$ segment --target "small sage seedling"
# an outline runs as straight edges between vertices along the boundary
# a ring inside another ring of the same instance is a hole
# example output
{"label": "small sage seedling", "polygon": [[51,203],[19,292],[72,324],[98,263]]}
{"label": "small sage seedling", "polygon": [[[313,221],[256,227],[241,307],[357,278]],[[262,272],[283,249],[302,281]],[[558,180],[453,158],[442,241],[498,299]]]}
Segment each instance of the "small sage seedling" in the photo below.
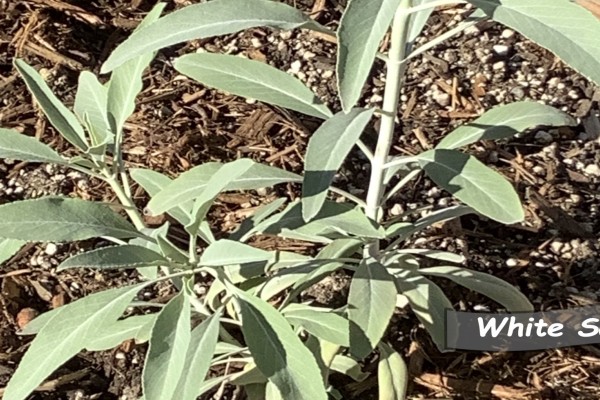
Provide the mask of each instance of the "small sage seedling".
{"label": "small sage seedling", "polygon": [[[390,156],[393,135],[401,134],[395,120],[405,71],[409,60],[478,21],[489,17],[518,31],[550,50],[593,82],[600,83],[600,22],[584,8],[564,0],[468,0],[478,8],[466,21],[417,49],[413,45],[434,7],[465,1],[389,0],[350,0],[335,34],[290,6],[270,0],[211,0],[160,17],[164,4],[156,5],[133,34],[110,55],[101,72],[111,74],[107,85],[88,72],[82,72],[72,112],[55,97],[38,73],[20,59],[14,64],[51,124],[79,151],[79,157],[65,158],[37,140],[9,129],[0,129],[0,157],[63,165],[105,181],[115,192],[129,221],[105,204],[64,197],[46,197],[0,205],[0,261],[6,260],[27,241],[71,241],[103,237],[115,244],[73,256],[62,263],[58,269],[77,268],[115,269],[136,268],[144,279],[140,284],[98,292],[37,317],[21,333],[36,335],[5,391],[4,400],[24,400],[46,377],[81,350],[98,351],[113,348],[126,339],[150,343],[141,379],[145,400],[191,400],[224,383],[243,386],[249,398],[322,400],[342,395],[329,381],[331,371],[346,373],[355,381],[369,376],[360,370],[360,360],[377,350],[379,399],[404,399],[408,380],[407,369],[400,354],[385,341],[385,332],[397,304],[409,305],[441,349],[444,341],[444,311],[453,305],[429,276],[440,277],[487,296],[510,311],[533,310],[527,298],[511,285],[490,275],[459,266],[463,257],[443,251],[403,248],[405,240],[435,223],[474,213],[508,224],[524,219],[519,197],[502,176],[459,149],[477,141],[508,138],[531,127],[572,125],[576,122],[563,112],[535,102],[521,102],[492,108],[474,121],[449,133],[435,148],[413,156]],[[125,168],[122,149],[124,123],[134,110],[135,98],[142,88],[142,74],[157,50],[177,43],[237,32],[259,26],[281,29],[308,29],[337,37],[338,51],[336,70],[342,111],[334,113],[297,79],[266,64],[229,55],[208,53],[188,54],[174,60],[174,69],[204,85],[299,112],[324,121],[309,140],[303,176],[245,159],[226,163],[210,162],[194,167],[173,180],[152,170]],[[302,183],[302,200],[288,204],[283,197],[261,207],[227,238],[216,240],[205,218],[216,197],[224,191],[249,190],[288,182]],[[387,221],[382,217],[388,201],[421,172],[464,204],[436,210],[412,223]],[[300,293],[340,268],[353,272],[347,306],[334,310],[296,302]],[[361,199],[332,186],[333,176],[356,145],[372,164],[366,198]],[[168,222],[155,229],[147,228],[131,197],[130,179],[146,190],[151,199],[146,208],[150,214],[168,213],[189,234],[189,248],[184,251],[167,239]],[[158,311],[123,318],[126,308],[143,306],[131,302],[140,290],[161,280],[171,280],[179,293]],[[269,234],[323,244],[315,257],[281,251],[264,251],[245,243],[257,234]],[[383,107],[376,109],[356,106],[376,56],[385,59],[387,71]],[[371,149],[361,141],[361,133],[373,118],[381,119],[376,147]],[[191,289],[195,275],[201,272],[215,278],[205,296],[199,297]],[[391,25],[389,51],[378,55],[378,48]],[[427,257],[449,265],[420,268],[421,257]],[[212,367],[229,364],[224,375],[206,377]],[[329,199],[329,191],[346,198],[344,204]],[[240,343],[232,333],[242,331],[244,340]]]}

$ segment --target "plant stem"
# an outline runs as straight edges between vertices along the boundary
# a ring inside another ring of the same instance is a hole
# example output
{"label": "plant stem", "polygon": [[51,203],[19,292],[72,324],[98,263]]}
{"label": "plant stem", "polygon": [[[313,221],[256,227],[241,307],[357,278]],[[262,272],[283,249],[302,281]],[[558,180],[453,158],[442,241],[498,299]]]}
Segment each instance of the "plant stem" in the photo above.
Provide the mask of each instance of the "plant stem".
{"label": "plant stem", "polygon": [[[380,210],[384,189],[384,181],[385,165],[388,159],[395,128],[395,119],[397,115],[399,99],[406,65],[405,61],[407,44],[409,15],[407,11],[411,6],[412,0],[402,0],[395,14],[392,26],[391,43],[387,64],[386,82],[378,141],[372,162],[371,174],[367,197],[366,215],[377,222],[381,219]],[[379,241],[375,241],[368,246],[368,253],[375,255],[379,249]]]}
{"label": "plant stem", "polygon": [[143,221],[142,217],[130,196],[128,196],[124,188],[122,187],[117,178],[117,175],[112,173],[108,169],[104,169],[103,172],[104,176],[104,180],[109,184],[111,188],[115,193],[137,230],[141,230],[146,227]]}

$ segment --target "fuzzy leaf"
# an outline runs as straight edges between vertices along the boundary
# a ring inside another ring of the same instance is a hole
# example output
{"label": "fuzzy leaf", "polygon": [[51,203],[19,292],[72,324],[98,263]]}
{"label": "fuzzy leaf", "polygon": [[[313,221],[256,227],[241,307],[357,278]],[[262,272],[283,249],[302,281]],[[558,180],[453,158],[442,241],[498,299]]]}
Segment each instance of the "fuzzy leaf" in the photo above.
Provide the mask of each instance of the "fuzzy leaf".
{"label": "fuzzy leaf", "polygon": [[380,43],[388,29],[401,0],[351,0],[348,5],[343,15],[337,32],[338,42],[338,58],[336,69],[341,102],[343,109],[347,112],[353,108],[357,102],[373,65]]}
{"label": "fuzzy leaf", "polygon": [[109,269],[123,269],[163,265],[169,264],[168,260],[160,254],[148,248],[136,245],[127,244],[127,245],[114,246],[104,247],[73,256],[61,263],[57,269],[59,271],[71,268],[86,268]]}
{"label": "fuzzy leaf", "polygon": [[20,59],[15,59],[14,63],[16,68],[25,81],[26,84],[50,122],[65,139],[78,148],[84,150],[88,148],[85,138],[85,133],[76,116],[70,111],[65,106],[52,92],[46,83],[37,71]]}
{"label": "fuzzy leaf", "polygon": [[34,138],[13,130],[0,128],[0,158],[5,158],[33,162],[39,162],[59,164],[67,164],[67,160],[63,158],[51,148]]}
{"label": "fuzzy leaf", "polygon": [[430,334],[434,342],[440,350],[444,348],[445,338],[445,309],[453,309],[451,303],[438,286],[428,279],[417,273],[407,270],[401,270],[395,277],[395,282],[399,293],[405,296],[408,300],[412,310]]}
{"label": "fuzzy leaf", "polygon": [[600,86],[600,41],[596,39],[600,36],[600,21],[594,15],[578,5],[570,1],[560,0],[531,1],[513,0],[467,0],[484,11],[490,18],[515,30],[539,45],[553,52],[567,64]]}
{"label": "fuzzy leaf", "polygon": [[315,358],[299,339],[283,316],[266,302],[239,290],[232,288],[240,306],[243,321],[242,330],[247,344],[259,370],[279,389],[282,398],[300,400],[326,400],[327,396],[324,384]]}
{"label": "fuzzy leaf", "polygon": [[274,254],[271,252],[259,249],[245,244],[230,240],[222,239],[214,242],[207,247],[201,257],[200,262],[202,265],[213,266],[222,266],[236,264],[241,264],[267,261],[273,258]]}
{"label": "fuzzy leaf", "polygon": [[134,285],[121,288],[108,290],[90,295],[58,309],[54,311],[51,319],[43,326],[25,354],[6,388],[3,400],[24,400],[46,378],[55,370],[86,347],[90,338],[94,336],[99,326],[114,323],[123,313],[136,293],[141,289],[142,285]]}
{"label": "fuzzy leaf", "polygon": [[132,225],[119,215],[115,213],[106,205],[74,198],[56,197],[44,197],[38,199],[19,201],[5,204],[0,206],[0,237],[33,241],[69,241],[82,240],[102,236],[111,236],[117,238],[130,238],[142,236]]}
{"label": "fuzzy leaf", "polygon": [[452,150],[440,149],[424,152],[417,156],[422,167],[429,177],[437,184],[449,192],[464,203],[485,216],[506,224],[515,223],[524,220],[524,213],[518,196],[511,184],[501,175],[483,164],[472,156]]}
{"label": "fuzzy leaf", "polygon": [[92,139],[92,144],[96,146],[104,144],[113,140],[108,117],[108,111],[107,88],[99,82],[96,76],[88,71],[82,71],[79,77],[78,86],[74,106],[74,111],[81,121],[89,120]]}
{"label": "fuzzy leaf", "polygon": [[377,261],[370,259],[365,259],[360,265],[352,279],[348,300],[348,315],[350,322],[350,352],[355,357],[361,359],[367,356],[377,345],[384,334],[393,314],[395,307],[397,292],[393,277],[388,272],[386,268]]}
{"label": "fuzzy leaf", "polygon": [[435,148],[442,149],[454,149],[468,145],[480,140],[495,140],[512,137],[516,134],[537,126],[564,126],[577,124],[575,120],[567,114],[553,107],[530,101],[524,101],[498,106],[488,111],[474,121],[460,127],[448,134]]}
{"label": "fuzzy leaf", "polygon": [[463,268],[451,266],[442,266],[420,269],[420,273],[427,275],[436,276],[448,279],[471,290],[478,292],[502,305],[510,312],[534,312],[533,306],[525,295],[520,292],[517,288],[503,280],[489,274]]}
{"label": "fuzzy leaf", "polygon": [[137,343],[146,342],[149,338],[147,334],[151,331],[151,327],[155,322],[157,314],[142,315],[132,316],[116,322],[111,325],[104,327],[100,327],[97,333],[95,333],[90,344],[85,345],[85,349],[89,351],[103,351],[115,348],[126,340],[135,339]]}
{"label": "fuzzy leaf", "polygon": [[[138,52],[136,57],[129,57],[128,61],[117,68],[112,72],[108,88],[108,112],[111,129],[119,139],[124,124],[127,119],[135,110],[135,99],[142,89],[143,85],[142,78],[142,74],[154,57],[153,51],[148,51]],[[159,17],[166,4],[164,3],[158,3],[146,16],[135,32],[139,32],[146,27],[150,27]]]}
{"label": "fuzzy leaf", "polygon": [[388,345],[382,342],[379,347],[380,351],[380,360],[378,364],[378,383],[379,393],[378,400],[403,400],[405,399],[409,378],[407,366],[401,356]]}
{"label": "fuzzy leaf", "polygon": [[26,242],[22,240],[0,238],[0,265],[15,255],[22,247]]}
{"label": "fuzzy leaf", "polygon": [[176,70],[207,86],[248,98],[252,98],[261,101],[286,108],[319,118],[326,119],[332,116],[331,111],[317,98],[315,94],[300,81],[292,76],[269,65],[261,62],[230,55],[202,53],[184,55],[173,62]]}
{"label": "fuzzy leaf", "polygon": [[194,400],[202,393],[202,388],[200,384],[205,378],[211,364],[211,360],[216,348],[219,332],[220,312],[214,314],[200,324],[192,331],[188,353],[185,358],[183,369],[183,373],[175,391],[173,399],[182,400]]}
{"label": "fuzzy leaf", "polygon": [[145,400],[156,400],[175,399],[174,395],[176,386],[184,372],[184,362],[190,342],[191,334],[190,307],[188,295],[184,289],[162,309],[158,315],[151,334],[147,356],[144,367],[142,379]]}
{"label": "fuzzy leaf", "polygon": [[[168,210],[176,206],[194,199],[201,195],[204,191],[208,182],[215,173],[221,168],[222,163],[210,162],[197,166],[182,174],[155,196],[152,199],[148,204],[148,209],[155,214],[159,214]],[[303,180],[300,176],[281,169],[249,161],[252,165],[246,172],[228,184],[225,189],[229,191],[236,190],[248,190],[261,188],[287,182],[299,182]]]}
{"label": "fuzzy leaf", "polygon": [[348,347],[350,343],[349,340],[349,321],[345,318],[335,313],[328,310],[322,310],[316,307],[312,307],[304,305],[294,305],[287,306],[282,312],[285,318],[293,325],[297,327],[299,326],[303,328],[308,332],[316,337],[341,346]]}
{"label": "fuzzy leaf", "polygon": [[339,113],[323,123],[310,139],[307,150],[305,164],[305,171],[302,190],[303,218],[307,221],[313,219],[319,212],[326,199],[329,188],[337,171],[341,166],[352,148],[356,143],[373,115],[374,109],[355,108],[347,113]]}
{"label": "fuzzy leaf", "polygon": [[322,31],[328,31],[306,15],[294,8],[284,4],[267,0],[214,0],[206,3],[191,5],[163,17],[151,26],[135,32],[111,54],[102,67],[102,72],[107,73],[127,61],[140,55],[151,52],[186,41],[233,33],[258,26],[265,26],[285,30],[304,28]]}

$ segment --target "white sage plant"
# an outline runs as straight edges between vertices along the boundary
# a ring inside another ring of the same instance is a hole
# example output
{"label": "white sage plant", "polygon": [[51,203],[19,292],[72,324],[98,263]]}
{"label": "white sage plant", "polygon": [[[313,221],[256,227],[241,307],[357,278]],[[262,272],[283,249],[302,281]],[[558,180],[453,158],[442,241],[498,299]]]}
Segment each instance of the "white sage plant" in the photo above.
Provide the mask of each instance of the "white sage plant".
{"label": "white sage plant", "polygon": [[[224,383],[243,386],[249,399],[324,400],[343,396],[328,380],[332,372],[346,373],[354,380],[364,380],[370,375],[361,371],[361,360],[376,351],[379,399],[404,399],[409,377],[400,351],[385,341],[386,330],[397,305],[408,304],[439,347],[444,348],[444,311],[454,306],[430,277],[443,278],[488,297],[509,311],[532,311],[532,305],[516,288],[491,275],[460,266],[464,257],[443,251],[405,248],[404,241],[431,225],[472,213],[506,224],[517,223],[525,218],[517,193],[501,175],[460,149],[479,140],[504,139],[534,127],[575,125],[576,121],[562,111],[534,102],[520,102],[492,108],[475,120],[447,134],[435,148],[413,156],[390,156],[391,143],[402,133],[397,120],[400,94],[408,61],[486,17],[508,26],[551,51],[590,80],[600,83],[600,23],[589,11],[567,0],[468,0],[477,9],[467,20],[419,48],[413,45],[434,7],[467,2],[443,0],[350,0],[335,33],[293,7],[270,0],[213,0],[185,7],[160,18],[165,4],[156,5],[137,29],[106,61],[101,71],[111,76],[105,85],[91,72],[81,72],[73,112],[61,103],[34,69],[20,59],[13,63],[51,124],[80,154],[68,159],[34,138],[10,129],[0,129],[0,158],[56,164],[88,174],[107,183],[120,201],[120,207],[73,198],[52,196],[0,205],[0,260],[5,261],[27,241],[75,241],[96,238],[108,239],[115,244],[78,254],[64,261],[57,270],[72,268],[117,269],[137,268],[142,283],[95,293],[36,317],[20,332],[24,335],[36,335],[5,390],[4,400],[23,400],[59,367],[82,350],[99,351],[114,348],[127,339],[149,343],[142,379],[144,400],[192,400]],[[305,114],[324,121],[309,139],[303,176],[247,159],[201,164],[173,179],[151,170],[127,168],[122,149],[125,122],[135,109],[135,99],[142,88],[142,75],[158,50],[182,42],[238,32],[260,26],[284,30],[305,29],[336,37],[338,48],[336,71],[342,111],[334,114],[303,82],[264,63],[224,54],[204,53],[188,54],[173,60],[174,69],[206,86]],[[289,182],[302,183],[302,200],[290,203],[283,197],[261,207],[226,239],[216,240],[205,217],[216,199],[223,192],[255,189]],[[421,172],[464,204],[436,210],[414,222],[385,221],[386,203]],[[353,273],[347,305],[336,310],[298,302],[300,293],[341,268]],[[334,175],[356,145],[372,165],[365,199],[361,199],[332,186]],[[131,181],[145,189],[151,199],[145,209],[152,215],[167,213],[189,234],[189,248],[181,249],[167,238],[168,223],[150,230],[132,199]],[[282,251],[265,251],[245,243],[261,233],[322,244],[322,250],[314,257]],[[381,109],[356,106],[377,56],[386,62],[385,97]],[[134,300],[140,290],[163,280],[171,280],[178,294],[157,310]],[[372,118],[380,118],[376,148],[370,149],[360,138]],[[206,295],[200,297],[191,289],[198,274],[214,278]],[[422,256],[440,261],[441,266],[420,268]],[[377,54],[382,41],[389,31],[389,47],[385,54]],[[331,200],[330,191],[347,199],[344,203]],[[212,373],[218,365],[228,365],[223,375]]]}

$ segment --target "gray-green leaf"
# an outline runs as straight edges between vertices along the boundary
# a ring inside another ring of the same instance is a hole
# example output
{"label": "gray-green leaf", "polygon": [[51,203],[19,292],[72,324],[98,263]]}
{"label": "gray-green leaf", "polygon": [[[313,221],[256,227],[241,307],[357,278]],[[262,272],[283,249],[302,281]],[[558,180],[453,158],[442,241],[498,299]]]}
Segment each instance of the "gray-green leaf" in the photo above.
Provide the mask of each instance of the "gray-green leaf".
{"label": "gray-green leaf", "polygon": [[0,266],[4,262],[8,260],[19,251],[26,242],[22,240],[10,239],[0,238]]}
{"label": "gray-green leaf", "polygon": [[119,215],[115,213],[106,205],[74,198],[56,197],[44,197],[38,199],[19,201],[6,204],[0,206],[0,237],[33,241],[67,241],[82,240],[102,236],[111,236],[117,238],[130,238],[142,236],[132,225]]}
{"label": "gray-green leaf", "polygon": [[531,40],[553,52],[573,68],[596,83],[600,85],[600,43],[597,39],[600,35],[600,21],[593,14],[571,1],[559,0],[532,1],[512,0],[467,0],[481,9],[491,18],[498,22],[516,30]]}
{"label": "gray-green leaf", "polygon": [[[108,111],[110,126],[119,141],[123,125],[127,119],[135,111],[135,99],[142,89],[143,85],[142,76],[143,72],[154,57],[153,51],[149,50],[150,51],[138,52],[136,57],[129,57],[127,62],[114,69],[108,87]],[[152,25],[159,17],[166,4],[164,3],[158,3],[144,19],[136,30],[138,32]]]}
{"label": "gray-green leaf", "polygon": [[160,311],[153,328],[149,343],[149,347],[142,378],[144,395],[146,400],[161,400],[172,399],[179,381],[184,371],[185,361],[191,337],[190,326],[190,307],[188,295],[184,289],[175,297]]}
{"label": "gray-green leaf", "polygon": [[204,251],[200,260],[200,264],[207,266],[222,266],[236,264],[240,264],[267,261],[274,258],[274,254],[268,251],[263,250],[235,241],[225,239],[221,239],[210,244]]}
{"label": "gray-green leaf", "polygon": [[445,341],[445,310],[453,308],[451,303],[438,286],[428,279],[417,273],[408,270],[405,270],[395,275],[395,282],[399,292],[407,298],[414,313],[430,334],[438,348],[443,349]]}
{"label": "gray-green leaf", "polygon": [[390,346],[383,342],[379,344],[380,356],[380,360],[378,366],[378,379],[379,395],[378,400],[404,400],[405,398],[409,379],[407,366],[401,356]]}
{"label": "gray-green leaf", "polygon": [[177,71],[188,76],[205,85],[237,95],[255,99],[260,101],[290,109],[309,115],[324,119],[331,117],[333,113],[316,96],[313,92],[300,81],[292,76],[269,65],[261,62],[230,55],[202,53],[184,55],[174,62],[174,66]]}
{"label": "gray-green leaf", "polygon": [[282,310],[283,315],[292,325],[301,327],[316,337],[341,346],[348,347],[350,343],[349,340],[349,321],[345,318],[335,313],[328,310],[321,310],[318,308],[305,305],[294,305],[294,307],[289,306]]}
{"label": "gray-green leaf", "polygon": [[442,266],[440,267],[425,268],[420,270],[421,274],[442,277],[448,279],[471,290],[478,292],[502,305],[510,312],[534,312],[533,306],[525,295],[516,288],[505,281],[489,274],[463,268],[451,266]]}
{"label": "gray-green leaf", "polygon": [[393,314],[395,308],[397,292],[393,277],[389,274],[386,268],[378,262],[372,259],[364,259],[352,278],[348,300],[348,315],[350,322],[350,352],[355,357],[361,359],[367,356],[377,345],[384,334]]}
{"label": "gray-green leaf", "polygon": [[99,82],[96,76],[88,71],[82,71],[79,77],[78,86],[74,106],[74,111],[81,121],[89,120],[89,128],[93,146],[101,145],[109,142],[113,140],[108,117],[108,111],[107,88]]}
{"label": "gray-green leaf", "polygon": [[565,126],[577,124],[575,120],[567,114],[553,107],[530,101],[524,101],[498,106],[488,111],[474,121],[455,129],[435,147],[439,149],[454,149],[465,146],[480,140],[496,140],[511,137],[525,130],[538,126]]}
{"label": "gray-green leaf", "polygon": [[347,113],[339,113],[326,121],[322,125],[310,138],[305,159],[305,170],[302,191],[303,217],[307,222],[318,214],[326,199],[328,190],[336,172],[341,166],[349,152],[356,143],[373,114],[374,109],[355,108]]}
{"label": "gray-green leaf", "polygon": [[239,290],[232,288],[239,303],[243,320],[242,330],[247,344],[259,370],[277,387],[284,399],[309,400],[326,400],[327,396],[324,384],[315,358],[299,339],[283,316],[266,302]]}
{"label": "gray-green leaf", "polygon": [[112,349],[127,340],[135,339],[137,343],[148,341],[147,333],[151,332],[151,328],[155,321],[157,314],[148,314],[129,317],[123,320],[120,320],[108,326],[100,326],[91,339],[91,343],[85,345],[85,349],[89,351],[102,351]]}
{"label": "gray-green leaf", "polygon": [[46,83],[37,71],[20,59],[15,59],[14,63],[16,68],[25,81],[26,84],[50,122],[65,139],[78,148],[85,151],[88,147],[85,138],[85,133],[76,116],[69,110],[64,105],[52,92]]}
{"label": "gray-green leaf", "polygon": [[[168,210],[176,206],[187,202],[196,198],[202,194],[208,182],[215,173],[221,168],[222,163],[210,162],[195,167],[184,173],[174,180],[155,196],[152,199],[148,204],[148,209],[155,214],[159,214]],[[301,182],[303,178],[296,174],[274,167],[249,161],[252,165],[246,172],[231,182],[226,186],[226,190],[230,191],[235,190],[248,190],[261,188],[287,182]]]}
{"label": "gray-green leaf", "polygon": [[86,268],[109,269],[121,269],[166,265],[170,262],[160,254],[148,248],[136,245],[126,244],[128,245],[110,246],[97,249],[73,256],[61,263],[58,268],[58,271],[71,268]]}
{"label": "gray-green leaf", "polygon": [[361,94],[362,89],[369,75],[381,41],[387,31],[401,0],[351,0],[348,5],[343,15],[337,32],[338,42],[338,58],[336,69],[341,102],[345,112],[349,111],[357,102]]}
{"label": "gray-green leaf", "polygon": [[519,198],[511,184],[498,173],[487,167],[475,158],[469,155],[454,150],[438,149],[425,152],[417,156],[420,164],[429,177],[437,184],[460,200],[480,213],[494,220],[507,224],[515,223],[523,220],[524,214]]}
{"label": "gray-green leaf", "polygon": [[175,391],[173,399],[182,400],[194,400],[201,394],[202,390],[201,383],[205,378],[211,364],[211,360],[216,348],[217,342],[219,335],[220,312],[217,312],[204,321],[192,331],[191,336],[188,353],[185,358],[185,363],[183,369],[183,373]]}
{"label": "gray-green leaf", "polygon": [[151,26],[135,32],[114,51],[102,67],[102,72],[107,73],[127,61],[140,55],[158,50],[165,47],[191,40],[233,33],[258,26],[265,26],[285,30],[304,28],[322,31],[328,30],[298,10],[285,4],[266,0],[214,0],[206,3],[189,6],[161,18]]}
{"label": "gray-green leaf", "polygon": [[68,162],[51,148],[34,138],[13,130],[0,128],[0,158],[5,158],[33,162],[41,162],[59,164],[65,164]]}
{"label": "gray-green leaf", "polygon": [[4,400],[23,400],[47,377],[56,369],[83,349],[89,344],[89,338],[94,335],[99,325],[115,323],[125,310],[136,293],[143,285],[135,285],[96,293],[53,311],[52,317],[41,329],[22,359],[16,371],[10,381],[4,394]]}

